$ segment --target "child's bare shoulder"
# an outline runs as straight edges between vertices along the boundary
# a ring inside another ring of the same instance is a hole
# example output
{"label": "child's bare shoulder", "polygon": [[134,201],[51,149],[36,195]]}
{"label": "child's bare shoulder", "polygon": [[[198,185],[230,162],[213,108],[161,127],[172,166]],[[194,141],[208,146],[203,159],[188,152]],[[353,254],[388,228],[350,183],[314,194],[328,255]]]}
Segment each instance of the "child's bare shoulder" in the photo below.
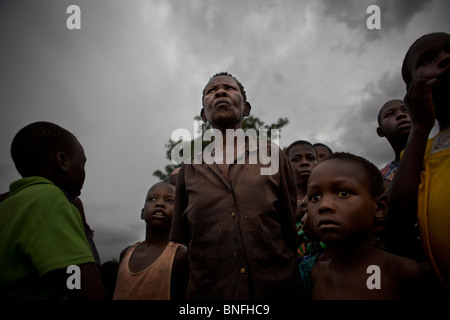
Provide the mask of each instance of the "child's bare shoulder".
{"label": "child's bare shoulder", "polygon": [[424,272],[423,267],[416,261],[412,259],[400,256],[381,250],[379,250],[380,261],[382,262],[380,266],[385,276],[392,277],[401,280],[407,281],[419,278],[423,276]]}

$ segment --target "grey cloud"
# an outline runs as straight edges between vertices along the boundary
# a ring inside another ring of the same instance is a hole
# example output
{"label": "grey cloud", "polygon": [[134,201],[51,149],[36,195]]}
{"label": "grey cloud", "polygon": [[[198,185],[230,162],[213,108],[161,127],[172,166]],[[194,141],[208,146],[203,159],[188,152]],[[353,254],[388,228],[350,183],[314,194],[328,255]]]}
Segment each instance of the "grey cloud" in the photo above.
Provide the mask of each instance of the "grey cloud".
{"label": "grey cloud", "polygon": [[381,30],[391,32],[394,30],[404,30],[410,20],[418,13],[430,7],[434,0],[398,0],[394,1],[386,0],[333,0],[335,1],[322,0],[322,6],[323,14],[332,18],[339,23],[344,23],[348,28],[357,30],[364,33],[367,40],[374,40],[380,37],[380,31],[370,30],[366,28],[366,21],[372,13],[367,13],[367,8],[371,5],[376,5],[380,7],[381,17]]}
{"label": "grey cloud", "polygon": [[393,159],[393,152],[387,140],[376,135],[377,117],[379,110],[384,103],[392,99],[403,99],[405,92],[403,81],[398,73],[389,73],[385,72],[376,82],[368,82],[362,91],[367,95],[367,98],[363,99],[356,104],[347,106],[344,112],[341,113],[337,122],[339,128],[345,128],[337,140],[341,149],[361,155],[370,160],[378,166],[387,163],[386,159]]}
{"label": "grey cloud", "polygon": [[[95,244],[100,256],[102,263],[114,259],[118,260],[121,252],[124,248],[137,242],[145,239],[145,227],[141,226],[141,229],[134,228],[131,230],[110,227],[107,228],[100,226],[94,230],[94,240]],[[136,234],[136,230],[140,230],[142,232],[140,234]]]}

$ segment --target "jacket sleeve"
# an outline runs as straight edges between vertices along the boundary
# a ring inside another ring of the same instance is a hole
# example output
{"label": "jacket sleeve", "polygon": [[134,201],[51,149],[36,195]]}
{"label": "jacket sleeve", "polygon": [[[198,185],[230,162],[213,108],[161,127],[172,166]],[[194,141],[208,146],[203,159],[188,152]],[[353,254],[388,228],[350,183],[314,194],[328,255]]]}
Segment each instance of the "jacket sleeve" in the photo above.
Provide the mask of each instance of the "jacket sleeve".
{"label": "jacket sleeve", "polygon": [[293,174],[290,167],[288,159],[282,150],[280,150],[280,169],[280,191],[281,213],[281,221],[283,232],[287,246],[293,251],[296,256],[299,243],[297,229],[295,221],[295,214],[297,207],[297,191]]}
{"label": "jacket sleeve", "polygon": [[189,244],[190,238],[189,225],[184,213],[187,207],[188,201],[188,197],[186,189],[185,178],[185,165],[183,165],[178,173],[177,181],[176,184],[175,199],[170,238],[171,241],[187,245]]}

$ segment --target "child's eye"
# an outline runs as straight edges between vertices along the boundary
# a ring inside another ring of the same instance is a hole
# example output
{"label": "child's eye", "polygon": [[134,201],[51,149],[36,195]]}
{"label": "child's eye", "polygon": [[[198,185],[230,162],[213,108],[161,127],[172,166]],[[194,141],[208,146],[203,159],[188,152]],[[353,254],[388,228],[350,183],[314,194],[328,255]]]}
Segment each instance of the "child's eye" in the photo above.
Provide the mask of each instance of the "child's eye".
{"label": "child's eye", "polygon": [[153,201],[151,202],[156,201],[156,197],[150,197],[149,196],[148,201]]}
{"label": "child's eye", "polygon": [[343,198],[344,199],[349,197],[350,195],[351,194],[347,191],[341,190],[340,192],[339,190],[337,194],[339,198]]}
{"label": "child's eye", "polygon": [[428,59],[424,59],[422,62],[423,66],[425,64],[428,64],[432,62],[434,60],[431,58],[426,58]]}
{"label": "child's eye", "polygon": [[426,57],[422,59],[421,59],[418,64],[420,66],[426,65],[431,63],[433,61],[433,57]]}
{"label": "child's eye", "polygon": [[174,200],[172,199],[168,199],[167,202],[171,204],[174,204]]}
{"label": "child's eye", "polygon": [[314,203],[319,201],[321,197],[320,196],[319,194],[311,194],[308,198],[308,202]]}

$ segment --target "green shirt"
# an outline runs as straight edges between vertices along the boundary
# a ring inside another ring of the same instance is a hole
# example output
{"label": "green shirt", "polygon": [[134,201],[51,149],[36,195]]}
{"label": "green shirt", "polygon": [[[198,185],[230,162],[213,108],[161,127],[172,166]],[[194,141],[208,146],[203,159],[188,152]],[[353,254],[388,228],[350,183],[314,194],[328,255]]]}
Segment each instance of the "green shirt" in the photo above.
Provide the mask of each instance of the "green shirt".
{"label": "green shirt", "polygon": [[10,194],[0,205],[0,299],[45,299],[54,297],[54,293],[43,287],[41,277],[54,269],[65,269],[71,265],[78,265],[95,261],[86,239],[80,214],[76,208],[71,204],[63,192],[49,180],[41,177],[28,177],[13,182],[10,186]]}

